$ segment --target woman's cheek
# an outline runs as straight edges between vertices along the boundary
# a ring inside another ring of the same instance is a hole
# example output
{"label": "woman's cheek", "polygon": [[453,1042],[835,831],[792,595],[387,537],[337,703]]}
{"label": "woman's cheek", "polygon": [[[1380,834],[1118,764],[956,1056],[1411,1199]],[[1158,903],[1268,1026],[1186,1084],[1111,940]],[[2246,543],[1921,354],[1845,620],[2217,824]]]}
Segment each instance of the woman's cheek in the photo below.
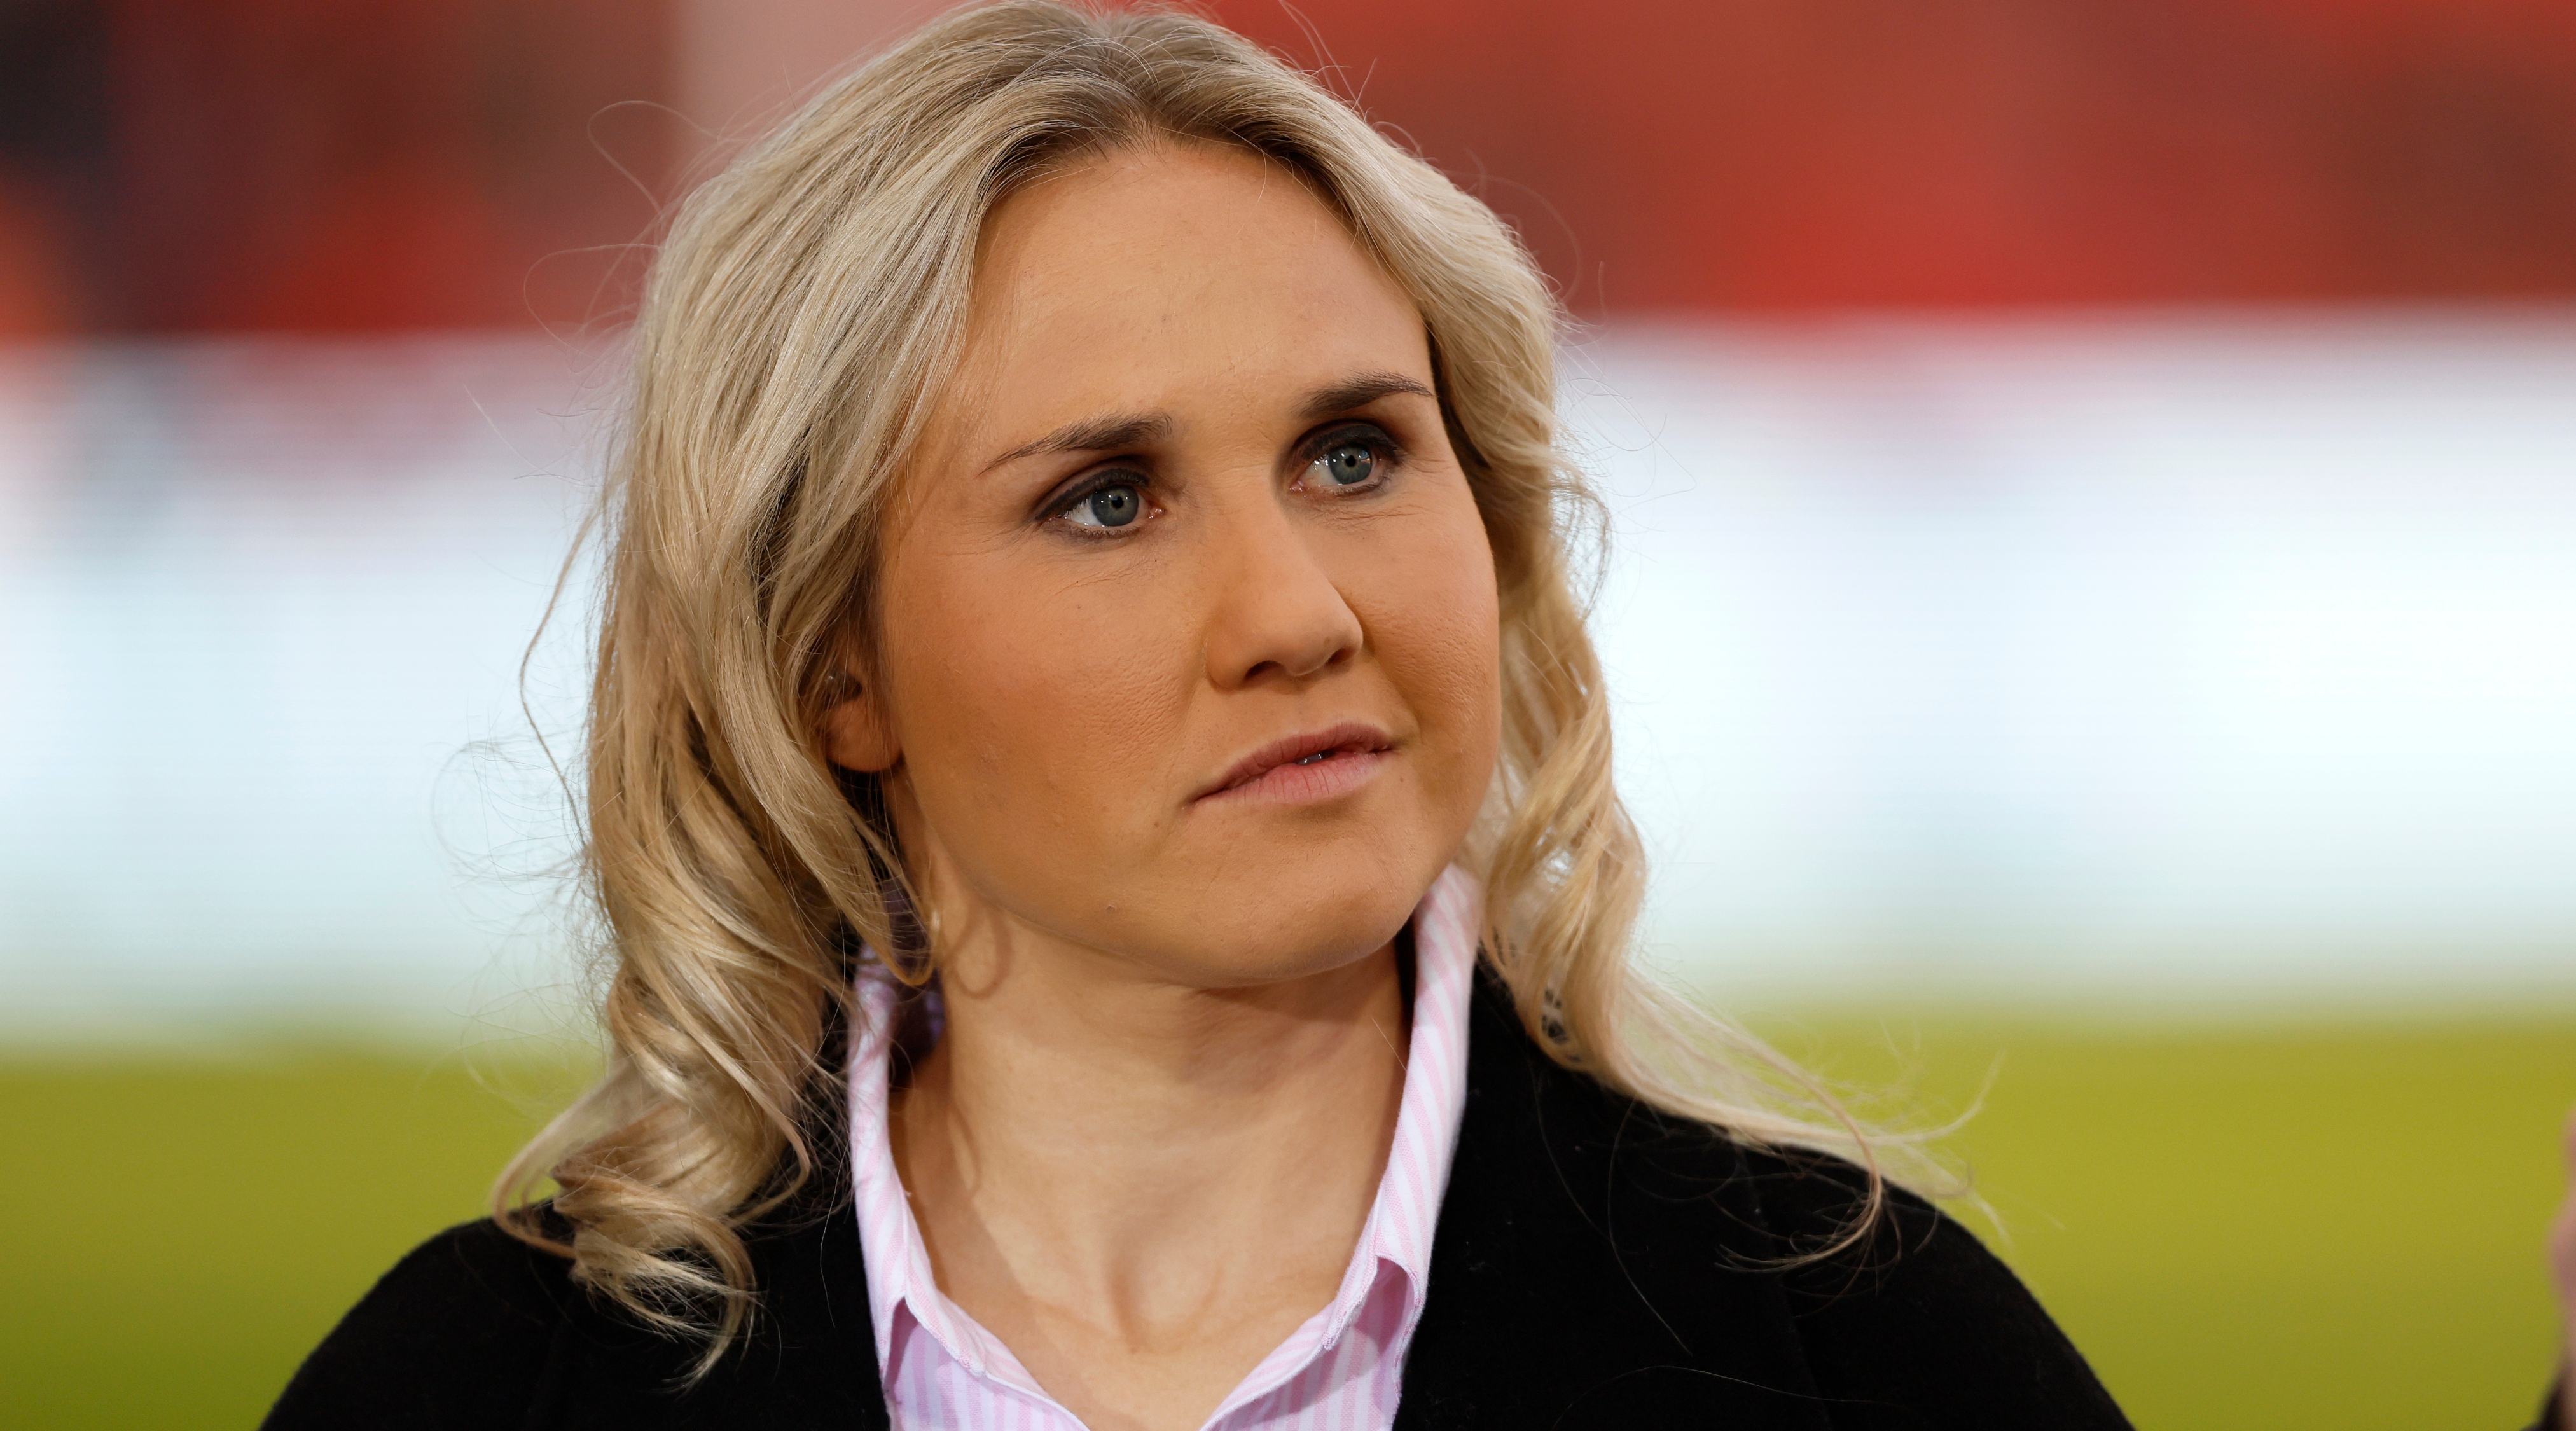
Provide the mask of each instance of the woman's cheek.
{"label": "woman's cheek", "polygon": [[1462,625],[1445,645],[1438,699],[1443,708],[1449,752],[1448,788],[1443,792],[1462,833],[1482,803],[1498,758],[1501,720],[1498,628],[1492,621]]}
{"label": "woman's cheek", "polygon": [[1420,723],[1428,749],[1425,775],[1436,783],[1433,797],[1463,826],[1482,801],[1498,752],[1501,708],[1498,598],[1480,524],[1449,534],[1391,567],[1406,575],[1385,594],[1381,644],[1390,677]]}
{"label": "woman's cheek", "polygon": [[914,764],[927,788],[941,783],[948,772],[973,771],[973,789],[925,790],[925,807],[972,808],[971,829],[943,833],[953,849],[981,851],[987,860],[1019,859],[1042,846],[1056,863],[1088,836],[1133,834],[1127,827],[1150,820],[1156,792],[1169,781],[1174,714],[1187,695],[1176,673],[1187,643],[1161,628],[1161,605],[1090,587],[1069,589],[1037,583],[1006,569],[962,572],[933,588],[913,627],[914,664],[928,675],[911,714],[923,758]]}

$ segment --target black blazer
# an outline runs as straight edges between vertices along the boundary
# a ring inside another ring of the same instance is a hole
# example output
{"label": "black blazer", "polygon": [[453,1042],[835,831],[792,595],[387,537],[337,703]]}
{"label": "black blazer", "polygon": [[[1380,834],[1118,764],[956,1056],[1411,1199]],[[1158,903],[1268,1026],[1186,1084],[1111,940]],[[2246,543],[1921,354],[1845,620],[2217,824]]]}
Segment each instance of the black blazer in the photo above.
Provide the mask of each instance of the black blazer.
{"label": "black blazer", "polygon": [[[1824,1262],[1781,1271],[1781,1258],[1825,1243],[1849,1219],[1864,1184],[1854,1167],[1826,1157],[1745,1150],[1700,1124],[1665,1116],[1552,1063],[1524,1033],[1499,987],[1480,975],[1471,1022],[1468,1094],[1451,1177],[1436,1228],[1428,1300],[1405,1367],[1397,1430],[1704,1426],[1736,1431],[1891,1431],[2121,1428],[2128,1424],[2082,1359],[2019,1281],[1968,1232],[1924,1202],[1901,1194],[1864,1244]],[[567,1264],[478,1221],[435,1236],[388,1273],[306,1361],[264,1424],[272,1431],[653,1428],[886,1428],[858,1232],[839,1177],[819,1205],[750,1234],[764,1306],[754,1335],[693,1390],[673,1389],[689,1350],[643,1330],[569,1281]]]}

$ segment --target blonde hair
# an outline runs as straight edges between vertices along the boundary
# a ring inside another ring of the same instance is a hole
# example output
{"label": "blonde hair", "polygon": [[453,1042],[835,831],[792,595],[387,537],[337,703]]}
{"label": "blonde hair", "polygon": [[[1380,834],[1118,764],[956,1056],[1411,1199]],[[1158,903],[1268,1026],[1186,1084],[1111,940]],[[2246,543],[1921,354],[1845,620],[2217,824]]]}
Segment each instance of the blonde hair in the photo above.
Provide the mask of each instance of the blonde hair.
{"label": "blonde hair", "polygon": [[[631,394],[604,510],[609,554],[587,750],[587,876],[605,927],[604,1077],[516,1158],[495,1189],[496,1216],[523,1238],[570,1254],[576,1278],[658,1326],[706,1339],[705,1368],[741,1332],[757,1296],[741,1231],[826,1167],[841,1107],[831,1044],[852,1008],[850,951],[893,948],[903,865],[871,782],[828,767],[816,739],[839,642],[867,629],[880,509],[956,356],[980,225],[998,202],[1053,165],[1173,138],[1247,147],[1303,177],[1417,303],[1431,338],[1442,407],[1492,541],[1500,596],[1505,735],[1494,786],[1465,853],[1489,888],[1483,956],[1512,992],[1522,1023],[1555,1060],[1649,1103],[1751,1142],[1839,1149],[1869,1167],[1872,1211],[1881,1187],[1873,1146],[1817,1086],[1764,1046],[1638,975],[1628,957],[1645,878],[1639,839],[1612,784],[1611,717],[1576,578],[1580,543],[1600,534],[1596,503],[1557,439],[1553,365],[1560,313],[1525,252],[1497,216],[1310,80],[1209,21],[1170,12],[1092,14],[1037,0],[1016,0],[943,19],[823,93],[682,205],[651,274],[633,342]],[[548,1176],[571,1242],[552,1241],[532,1200]]]}

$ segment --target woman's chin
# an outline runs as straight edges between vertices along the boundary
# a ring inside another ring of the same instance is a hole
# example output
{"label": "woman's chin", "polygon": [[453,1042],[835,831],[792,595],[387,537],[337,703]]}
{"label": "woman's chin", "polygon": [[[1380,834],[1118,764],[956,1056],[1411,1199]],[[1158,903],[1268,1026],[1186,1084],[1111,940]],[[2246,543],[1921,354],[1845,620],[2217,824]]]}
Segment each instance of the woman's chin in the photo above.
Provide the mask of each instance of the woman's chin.
{"label": "woman's chin", "polygon": [[1261,850],[1239,849],[1199,877],[1171,881],[1172,897],[1139,909],[1118,940],[1143,961],[1183,982],[1209,988],[1235,988],[1325,975],[1384,949],[1412,915],[1423,890],[1447,862],[1447,853],[1390,851],[1386,839],[1363,840],[1355,835]]}

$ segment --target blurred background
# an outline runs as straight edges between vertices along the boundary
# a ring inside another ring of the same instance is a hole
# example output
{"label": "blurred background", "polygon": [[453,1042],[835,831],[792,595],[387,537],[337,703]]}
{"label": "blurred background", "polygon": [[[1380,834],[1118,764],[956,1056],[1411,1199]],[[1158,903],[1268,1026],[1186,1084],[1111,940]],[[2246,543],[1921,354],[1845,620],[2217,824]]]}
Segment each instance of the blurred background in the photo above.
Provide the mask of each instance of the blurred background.
{"label": "blurred background", "polygon": [[[1983,1222],[2145,1426],[2521,1426],[2549,1376],[2554,1322],[2537,1251],[2576,1075],[2576,6],[2538,0],[1227,0],[1208,11],[1311,69],[1514,221],[1580,321],[1565,348],[1565,411],[1614,521],[1596,622],[1620,697],[1625,781],[1658,857],[1650,956],[1902,1122],[1977,1112],[1951,1140],[1996,1213]],[[893,0],[3,0],[0,48],[0,1123],[0,1425],[248,1426],[323,1329],[405,1246],[470,1215],[497,1163],[586,1067],[576,933],[556,875],[572,841],[546,752],[578,734],[582,588],[531,647],[594,484],[617,351],[658,213],[802,95],[941,7]]]}

